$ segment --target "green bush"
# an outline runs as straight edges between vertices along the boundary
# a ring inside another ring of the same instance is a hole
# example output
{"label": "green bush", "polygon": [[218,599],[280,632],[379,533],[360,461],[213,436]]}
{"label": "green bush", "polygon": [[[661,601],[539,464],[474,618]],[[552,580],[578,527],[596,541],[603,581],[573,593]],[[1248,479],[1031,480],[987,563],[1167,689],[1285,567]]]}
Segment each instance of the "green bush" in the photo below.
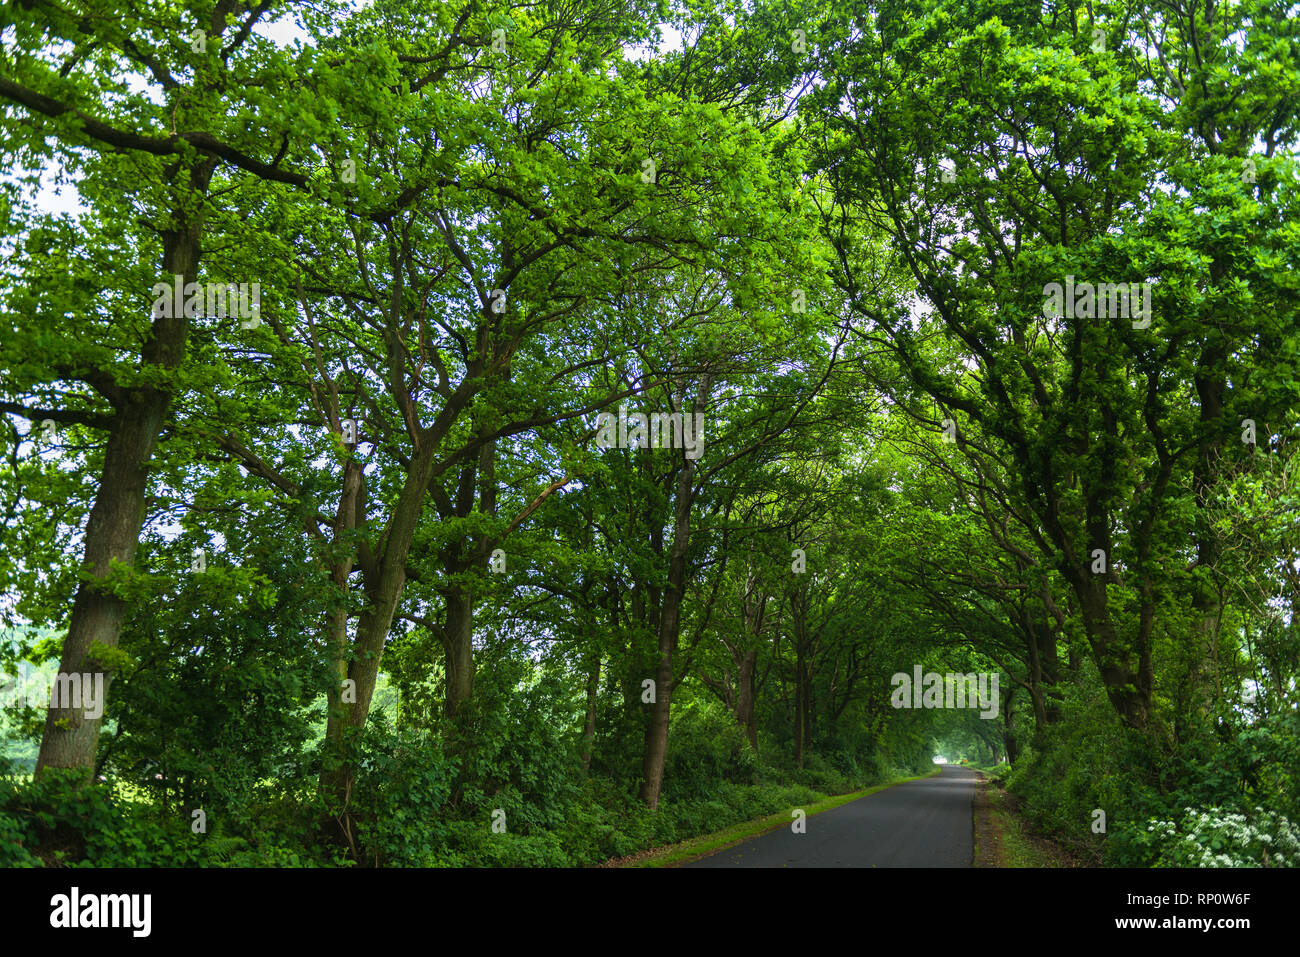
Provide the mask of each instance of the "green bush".
{"label": "green bush", "polygon": [[1156,867],[1300,867],[1300,826],[1272,811],[1256,809],[1243,813],[1216,807],[1188,810],[1180,820],[1153,817],[1138,834],[1147,836],[1145,841],[1136,837],[1130,840],[1136,855],[1152,858]]}
{"label": "green bush", "polygon": [[663,799],[672,802],[687,802],[709,798],[716,793],[719,782],[750,784],[756,780],[760,765],[742,730],[731,715],[712,702],[687,702],[674,715],[661,795]]}
{"label": "green bush", "polygon": [[321,863],[318,851],[304,849],[301,841],[275,842],[266,830],[253,834],[228,834],[222,820],[209,820],[210,833],[193,833],[190,814],[179,811],[160,817],[156,807],[123,799],[106,786],[98,783],[83,785],[78,775],[51,771],[36,781],[19,780],[11,776],[0,777],[0,867],[74,866],[79,867],[269,866],[311,866]]}

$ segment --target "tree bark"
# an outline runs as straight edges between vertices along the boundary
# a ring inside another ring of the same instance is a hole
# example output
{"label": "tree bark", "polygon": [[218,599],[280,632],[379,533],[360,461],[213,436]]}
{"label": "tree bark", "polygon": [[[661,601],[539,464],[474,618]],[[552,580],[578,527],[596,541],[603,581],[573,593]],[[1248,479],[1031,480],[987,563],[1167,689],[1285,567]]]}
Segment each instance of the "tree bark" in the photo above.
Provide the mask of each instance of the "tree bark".
{"label": "tree bark", "polygon": [[754,753],[758,752],[755,700],[755,677],[757,657],[757,650],[751,650],[744,653],[739,663],[738,688],[735,715],[738,722],[745,731],[747,739]]}
{"label": "tree bark", "polygon": [[[345,724],[344,683],[348,675],[347,595],[348,581],[355,563],[355,547],[350,547],[330,565],[330,580],[336,590],[336,603],[326,614],[326,636],[332,680],[327,690],[327,722],[325,740],[325,760],[321,775],[321,789],[330,807],[342,809],[346,806],[351,783],[345,759],[344,728]],[[349,460],[344,465],[342,490],[333,528],[333,543],[336,547],[356,526],[358,502],[363,476],[361,463]]]}
{"label": "tree bark", "polygon": [[[58,671],[66,675],[103,673],[103,695],[106,700],[113,676],[111,669],[96,661],[94,648],[116,648],[127,608],[125,600],[113,594],[110,580],[114,564],[133,566],[145,515],[145,503],[151,459],[174,394],[168,385],[141,385],[125,391],[116,404],[98,488],[85,530],[82,572],[90,577],[78,586]],[[49,709],[35,772],[38,776],[53,769],[77,770],[85,782],[91,781],[102,718],[87,719],[82,708],[63,702]],[[203,216],[178,210],[179,226],[163,233],[162,277],[170,284],[178,274],[186,284],[197,279]],[[180,366],[185,354],[189,324],[183,308],[174,316],[155,316],[141,354],[142,366],[168,373]],[[191,196],[204,194],[215,163],[206,160],[190,172]]]}
{"label": "tree bark", "polygon": [[687,550],[689,542],[689,513],[691,504],[694,463],[688,459],[679,474],[668,580],[659,617],[658,645],[659,659],[655,674],[656,696],[647,728],[643,765],[643,780],[638,797],[650,808],[657,808],[666,758],[673,675],[673,655],[676,649],[680,622],[680,608],[683,595]]}
{"label": "tree bark", "polygon": [[[683,464],[677,478],[672,541],[667,582],[658,619],[658,641],[659,659],[655,674],[656,696],[647,728],[643,765],[643,779],[639,794],[640,799],[653,810],[658,806],[667,748],[673,676],[673,655],[676,649],[680,628],[680,611],[683,598],[690,534],[690,511],[694,498],[694,479],[696,472],[696,461],[683,456]],[[712,378],[706,375],[701,382],[696,402],[701,407],[706,406]],[[682,416],[688,414],[683,405]]]}
{"label": "tree bark", "polygon": [[450,718],[455,718],[472,693],[474,671],[472,643],[474,600],[466,587],[456,586],[446,590],[446,623],[443,633],[446,679],[445,702],[445,713]]}
{"label": "tree bark", "polygon": [[348,677],[355,682],[356,702],[342,705],[345,726],[359,729],[365,725],[375,688],[384,646],[406,581],[406,561],[422,509],[423,500],[432,477],[437,441],[425,438],[421,449],[412,462],[383,537],[384,545],[381,558],[369,569],[362,563],[368,602],[358,621],[354,643],[355,653],[348,665]]}
{"label": "tree bark", "polygon": [[584,773],[589,772],[595,735],[601,658],[597,655],[593,659],[587,678],[586,691],[586,708],[584,726],[582,735],[581,754],[582,764]]}
{"label": "tree bark", "polygon": [[1014,764],[1020,752],[1014,720],[1015,713],[1014,704],[1015,688],[1009,686],[1003,698],[1002,706],[1004,722],[1004,742],[1008,763]]}

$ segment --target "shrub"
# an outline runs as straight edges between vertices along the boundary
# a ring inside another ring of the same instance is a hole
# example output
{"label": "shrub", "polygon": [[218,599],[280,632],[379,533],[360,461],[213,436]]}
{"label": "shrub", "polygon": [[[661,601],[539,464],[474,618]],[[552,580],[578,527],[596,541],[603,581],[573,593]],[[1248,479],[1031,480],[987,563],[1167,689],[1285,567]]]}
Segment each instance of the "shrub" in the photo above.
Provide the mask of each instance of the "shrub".
{"label": "shrub", "polygon": [[1153,818],[1146,823],[1145,834],[1150,837],[1146,844],[1157,867],[1253,867],[1257,866],[1290,867],[1300,866],[1300,826],[1291,822],[1278,813],[1262,809],[1252,809],[1248,814],[1211,806],[1210,808],[1189,810],[1179,821],[1167,818]]}

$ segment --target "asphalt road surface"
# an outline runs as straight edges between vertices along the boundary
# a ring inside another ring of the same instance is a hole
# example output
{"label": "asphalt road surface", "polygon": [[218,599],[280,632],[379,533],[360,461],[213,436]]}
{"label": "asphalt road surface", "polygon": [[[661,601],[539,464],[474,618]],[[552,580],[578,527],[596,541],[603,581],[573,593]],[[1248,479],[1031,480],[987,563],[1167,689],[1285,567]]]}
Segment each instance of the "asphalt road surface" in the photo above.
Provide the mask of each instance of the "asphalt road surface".
{"label": "asphalt road surface", "polygon": [[705,867],[971,867],[973,862],[972,811],[976,774],[968,769],[946,765],[937,776],[898,785],[805,819],[806,833],[796,834],[788,825],[682,866]]}

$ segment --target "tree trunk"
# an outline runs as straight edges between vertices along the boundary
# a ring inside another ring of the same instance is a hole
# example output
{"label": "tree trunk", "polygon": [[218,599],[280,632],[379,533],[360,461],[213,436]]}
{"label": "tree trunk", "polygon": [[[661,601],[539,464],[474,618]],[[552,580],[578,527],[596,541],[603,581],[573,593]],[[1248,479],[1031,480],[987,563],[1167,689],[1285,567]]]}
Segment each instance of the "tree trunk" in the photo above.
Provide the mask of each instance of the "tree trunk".
{"label": "tree trunk", "polygon": [[584,773],[589,772],[595,735],[599,682],[601,667],[601,658],[595,655],[587,677],[586,692],[586,709],[581,748],[581,759]]}
{"label": "tree trunk", "polygon": [[1104,579],[1085,576],[1076,569],[1070,569],[1076,593],[1079,599],[1085,631],[1109,699],[1124,724],[1135,730],[1146,731],[1150,722],[1154,679],[1151,668],[1149,629],[1152,622],[1147,609],[1143,609],[1141,629],[1134,642],[1121,642],[1108,606]]}
{"label": "tree trunk", "polygon": [[[113,675],[111,669],[96,661],[93,649],[117,647],[127,602],[113,594],[108,583],[114,563],[133,566],[145,514],[145,502],[151,459],[173,396],[167,387],[144,385],[127,390],[116,405],[99,483],[84,535],[83,571],[90,576],[78,586],[59,666],[59,674],[103,673],[103,695],[106,700]],[[36,767],[37,776],[51,769],[76,769],[88,783],[92,778],[102,717],[87,719],[82,708],[63,703],[49,709]],[[183,224],[163,233],[162,272],[169,285],[178,274],[184,283],[196,281],[203,219],[198,214],[187,220],[178,212]],[[176,369],[184,358],[189,324],[182,307],[175,316],[156,316],[141,354],[142,366],[168,371]],[[190,185],[195,193],[204,193],[214,164],[205,162],[191,172]]]}
{"label": "tree trunk", "polygon": [[446,678],[445,701],[445,713],[450,718],[455,718],[462,706],[471,696],[474,671],[472,638],[474,601],[467,588],[460,586],[446,590],[446,622],[443,634]]}
{"label": "tree trunk", "polygon": [[651,707],[651,715],[647,727],[643,763],[643,780],[639,793],[640,800],[653,810],[658,806],[666,757],[669,723],[672,673],[672,654],[675,649],[667,633],[661,632],[659,644],[660,658],[655,674],[656,698]]}
{"label": "tree trunk", "polygon": [[1004,742],[1008,763],[1014,764],[1020,752],[1016,730],[1014,726],[1014,703],[1015,687],[1009,687],[1003,698],[1002,706],[1004,722]]}
{"label": "tree trunk", "polygon": [[[336,591],[335,604],[326,614],[326,638],[332,679],[327,691],[327,722],[325,740],[325,759],[322,769],[320,786],[330,808],[342,811],[346,806],[351,783],[345,761],[344,727],[345,723],[344,683],[348,675],[347,595],[348,581],[355,563],[355,548],[350,548],[330,566],[330,580]],[[342,490],[333,528],[333,545],[337,543],[356,527],[357,505],[363,476],[361,464],[349,459],[344,465]]]}
{"label": "tree trunk", "polygon": [[1048,621],[1041,621],[1036,625],[1037,654],[1044,701],[1044,712],[1043,717],[1046,723],[1051,724],[1059,721],[1062,696],[1059,689],[1060,673],[1060,659],[1056,631]]}
{"label": "tree trunk", "polygon": [[412,463],[383,537],[384,545],[381,559],[372,567],[361,565],[366,575],[367,605],[359,618],[354,644],[356,651],[348,665],[348,677],[355,682],[356,703],[342,705],[346,727],[361,729],[367,719],[385,643],[406,581],[405,564],[421,512],[422,503],[432,477],[436,442],[426,439],[423,447]]}
{"label": "tree trunk", "polygon": [[795,752],[796,767],[802,768],[811,743],[811,718],[812,714],[810,662],[811,640],[808,633],[807,614],[807,594],[796,590],[791,595],[791,628],[795,651],[795,700],[794,704]]}
{"label": "tree trunk", "polygon": [[694,469],[694,463],[688,459],[679,476],[668,581],[659,618],[658,645],[659,659],[655,674],[655,697],[647,727],[643,766],[643,780],[638,797],[650,808],[657,808],[666,758],[673,674],[673,655],[676,649],[680,622],[679,617],[684,585],[687,547],[689,542],[689,515]]}
{"label": "tree trunk", "polygon": [[[677,479],[672,540],[667,581],[659,617],[658,641],[659,659],[656,671],[656,698],[647,727],[643,766],[643,780],[639,794],[640,799],[653,810],[658,806],[667,748],[673,676],[673,655],[676,649],[680,627],[680,611],[683,597],[690,533],[690,510],[693,503],[696,461],[683,456],[683,464]],[[706,375],[701,382],[697,402],[702,407],[706,404],[711,379]],[[682,415],[688,414],[683,405]]]}
{"label": "tree trunk", "polygon": [[[1215,469],[1222,453],[1222,434],[1216,429],[1223,415],[1226,384],[1221,374],[1202,375],[1198,372],[1194,379],[1200,406],[1199,420],[1205,437],[1199,443],[1197,460],[1193,470],[1193,483],[1198,515],[1195,537],[1196,557],[1191,599],[1192,629],[1197,640],[1190,650],[1190,667],[1187,679],[1191,713],[1188,715],[1202,733],[1214,725],[1215,677],[1206,665],[1215,658],[1219,621],[1222,614],[1221,598],[1212,581],[1213,570],[1220,560],[1221,550],[1218,535],[1208,518]],[[1223,358],[1218,349],[1207,349],[1201,360],[1202,369],[1217,370]],[[1221,263],[1216,262],[1213,274],[1220,280],[1225,270]]]}
{"label": "tree trunk", "polygon": [[749,744],[756,755],[758,750],[755,705],[755,677],[757,657],[757,650],[752,650],[744,653],[739,662],[738,689],[735,715],[738,722],[745,731]]}
{"label": "tree trunk", "polygon": [[798,768],[802,769],[804,765],[805,747],[807,736],[807,709],[805,700],[807,687],[804,651],[804,643],[796,637],[795,706],[795,761]]}

